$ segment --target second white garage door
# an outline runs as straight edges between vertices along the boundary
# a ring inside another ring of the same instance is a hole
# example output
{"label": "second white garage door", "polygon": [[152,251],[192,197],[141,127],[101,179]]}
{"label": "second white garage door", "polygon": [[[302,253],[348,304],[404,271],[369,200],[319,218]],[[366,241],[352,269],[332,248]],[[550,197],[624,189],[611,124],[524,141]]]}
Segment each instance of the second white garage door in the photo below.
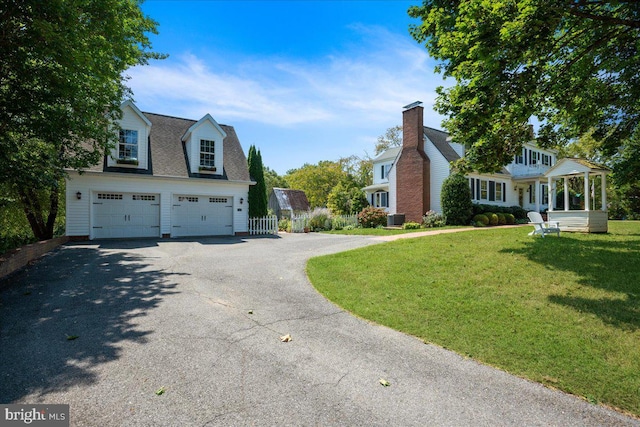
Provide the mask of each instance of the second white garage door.
{"label": "second white garage door", "polygon": [[231,197],[196,196],[197,195],[174,195],[172,207],[172,237],[195,236],[233,235],[233,205]]}

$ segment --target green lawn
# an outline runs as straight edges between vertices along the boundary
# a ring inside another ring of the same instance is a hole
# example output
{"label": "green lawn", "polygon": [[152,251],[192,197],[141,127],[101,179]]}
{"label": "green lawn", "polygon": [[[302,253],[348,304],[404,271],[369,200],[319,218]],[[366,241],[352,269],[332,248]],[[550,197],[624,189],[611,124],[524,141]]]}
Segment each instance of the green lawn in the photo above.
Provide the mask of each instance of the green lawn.
{"label": "green lawn", "polygon": [[314,286],[331,301],[359,316],[410,334],[520,376],[635,414],[640,416],[640,222],[612,222],[608,234],[562,233],[559,239],[555,235],[544,238],[528,236],[529,228],[491,229],[407,239],[311,259],[306,268]]}

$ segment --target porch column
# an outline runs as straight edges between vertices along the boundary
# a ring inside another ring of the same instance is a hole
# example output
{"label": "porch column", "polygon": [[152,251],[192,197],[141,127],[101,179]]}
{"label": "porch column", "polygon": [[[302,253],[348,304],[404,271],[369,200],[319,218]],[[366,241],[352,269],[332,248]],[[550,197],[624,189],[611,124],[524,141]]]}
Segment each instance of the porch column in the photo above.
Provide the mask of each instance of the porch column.
{"label": "porch column", "polygon": [[536,178],[534,191],[535,197],[535,210],[536,212],[540,212],[541,193],[540,188],[540,180]]}
{"label": "porch column", "polygon": [[552,184],[552,178],[548,176],[548,211],[551,212],[554,210],[555,194],[556,193],[555,186],[555,179]]}
{"label": "porch column", "polygon": [[585,211],[589,211],[590,209],[590,194],[589,177],[589,173],[585,171],[584,176],[584,199]]}
{"label": "porch column", "polygon": [[606,174],[602,172],[601,177],[601,200],[602,202],[601,206],[601,210],[605,212],[607,211],[607,207],[606,188]]}
{"label": "porch column", "polygon": [[568,182],[568,178],[566,175],[564,178],[563,176],[564,186],[564,209],[565,211],[569,211],[569,193]]}

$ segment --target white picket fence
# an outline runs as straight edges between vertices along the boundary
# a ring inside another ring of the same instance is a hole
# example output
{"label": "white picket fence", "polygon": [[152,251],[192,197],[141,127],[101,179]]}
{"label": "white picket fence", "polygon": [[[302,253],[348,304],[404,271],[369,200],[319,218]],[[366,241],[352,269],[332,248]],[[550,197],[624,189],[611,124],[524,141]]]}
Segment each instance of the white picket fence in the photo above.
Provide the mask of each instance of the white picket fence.
{"label": "white picket fence", "polygon": [[248,227],[249,229],[249,234],[251,235],[278,234],[278,220],[276,215],[269,216],[260,218],[250,218]]}

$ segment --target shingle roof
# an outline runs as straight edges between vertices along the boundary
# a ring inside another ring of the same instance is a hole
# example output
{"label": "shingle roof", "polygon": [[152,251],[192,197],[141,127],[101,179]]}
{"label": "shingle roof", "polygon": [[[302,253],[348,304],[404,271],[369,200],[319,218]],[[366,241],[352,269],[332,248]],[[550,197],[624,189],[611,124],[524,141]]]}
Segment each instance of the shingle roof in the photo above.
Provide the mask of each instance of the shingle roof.
{"label": "shingle roof", "polygon": [[449,136],[447,132],[424,126],[424,133],[443,156],[449,162],[455,161],[461,158],[460,157],[457,152],[453,149],[447,140]]}
{"label": "shingle roof", "polygon": [[98,165],[88,169],[93,171],[112,172],[117,172],[181,178],[196,177],[211,179],[219,179],[231,181],[242,181],[247,182],[251,181],[248,170],[246,157],[243,151],[234,128],[226,125],[219,125],[228,134],[223,141],[223,175],[204,175],[190,173],[184,145],[181,139],[188,129],[198,121],[144,112],[144,115],[152,124],[149,136],[150,149],[148,170],[141,170],[130,168],[107,167],[106,155],[102,165]]}
{"label": "shingle roof", "polygon": [[305,211],[310,209],[310,205],[304,191],[284,188],[273,188],[273,192],[278,201],[278,204],[282,210]]}

